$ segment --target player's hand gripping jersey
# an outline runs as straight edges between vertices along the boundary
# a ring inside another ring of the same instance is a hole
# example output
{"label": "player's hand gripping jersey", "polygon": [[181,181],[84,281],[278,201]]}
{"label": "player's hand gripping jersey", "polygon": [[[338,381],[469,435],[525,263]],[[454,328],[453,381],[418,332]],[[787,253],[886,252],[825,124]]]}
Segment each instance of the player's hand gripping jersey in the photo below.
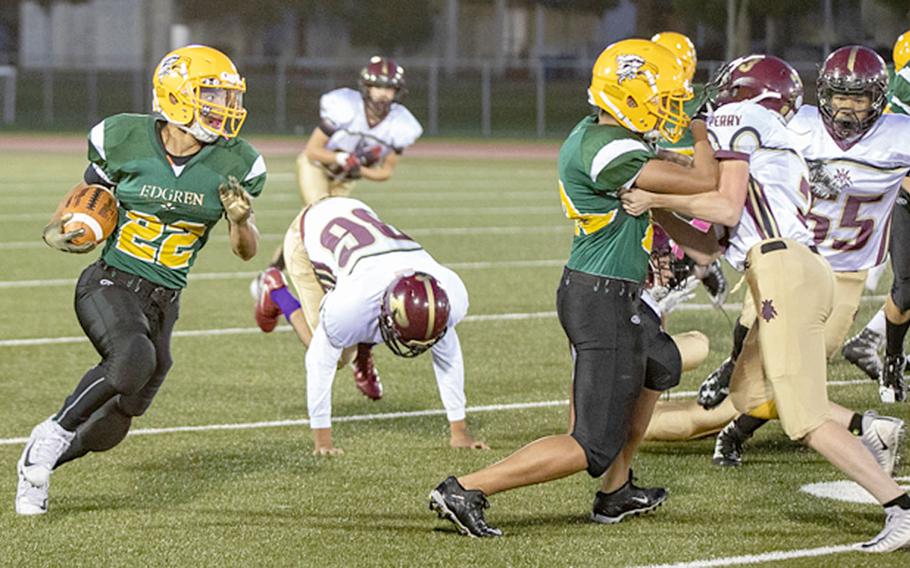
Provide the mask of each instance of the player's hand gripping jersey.
{"label": "player's hand gripping jersey", "polygon": [[812,238],[803,220],[809,205],[808,174],[805,162],[795,149],[791,134],[787,129],[780,114],[754,103],[744,101],[726,104],[714,112],[708,120],[709,137],[719,159],[741,158],[750,162],[750,176],[743,213],[736,227],[727,229],[725,258],[736,269],[742,271],[748,250],[763,240],[774,238],[788,238],[812,246]]}
{"label": "player's hand gripping jersey", "polygon": [[863,270],[880,264],[887,253],[891,212],[903,179],[910,170],[910,146],[901,142],[910,139],[910,117],[903,115],[883,114],[858,142],[846,149],[841,148],[828,132],[816,107],[803,105],[788,126],[796,136],[797,150],[804,156],[809,168],[813,200],[807,219],[812,230],[815,243],[835,271],[842,272]]}
{"label": "player's hand gripping jersey", "polygon": [[380,162],[391,152],[401,153],[422,135],[423,130],[420,124],[407,108],[393,101],[388,116],[372,127],[368,123],[362,94],[356,90],[348,88],[340,88],[324,94],[320,100],[320,129],[330,138],[326,146],[330,150],[347,152],[366,160],[365,166]]}
{"label": "player's hand gripping jersey", "polygon": [[468,293],[457,274],[436,262],[418,243],[392,226],[382,222],[368,206],[359,200],[341,197],[332,197],[318,202],[306,210],[301,221],[304,245],[316,271],[331,275],[335,280],[335,288],[324,297],[320,312],[320,319],[306,356],[308,405],[312,428],[327,428],[331,421],[331,386],[342,349],[361,343],[380,344],[383,340],[378,323],[382,296],[389,284],[400,274],[410,271],[426,272],[436,278],[448,296],[450,307],[447,331],[431,349],[434,369],[440,393],[449,421],[463,420],[465,416],[464,370],[460,344],[454,328],[465,316],[468,308]]}
{"label": "player's hand gripping jersey", "polygon": [[242,139],[220,139],[205,146],[183,166],[173,165],[163,148],[156,130],[156,117],[148,115],[122,114],[107,118],[90,130],[88,157],[98,175],[114,186],[120,205],[118,226],[106,244],[101,258],[109,265],[169,288],[186,287],[188,273],[214,225],[225,215],[217,188],[231,176],[237,178],[245,190],[254,197],[261,193],[266,177],[265,162],[255,149]]}

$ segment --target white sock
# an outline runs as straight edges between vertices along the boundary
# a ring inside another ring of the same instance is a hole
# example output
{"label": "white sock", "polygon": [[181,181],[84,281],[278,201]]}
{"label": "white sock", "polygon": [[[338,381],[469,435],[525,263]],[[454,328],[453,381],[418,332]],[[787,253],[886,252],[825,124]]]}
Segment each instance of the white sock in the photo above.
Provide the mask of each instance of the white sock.
{"label": "white sock", "polygon": [[884,309],[880,309],[866,325],[865,328],[878,334],[884,336],[886,331],[886,322]]}

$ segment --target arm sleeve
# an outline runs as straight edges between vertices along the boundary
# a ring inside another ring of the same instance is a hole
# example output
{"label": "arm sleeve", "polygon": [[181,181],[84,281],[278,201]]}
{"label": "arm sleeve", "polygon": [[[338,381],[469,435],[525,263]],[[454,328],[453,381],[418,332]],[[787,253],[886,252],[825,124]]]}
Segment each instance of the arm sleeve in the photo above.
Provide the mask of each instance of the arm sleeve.
{"label": "arm sleeve", "polygon": [[258,197],[262,192],[266,179],[266,165],[262,156],[258,155],[241,183],[245,190],[254,197]]}
{"label": "arm sleeve", "polygon": [[331,394],[337,363],[341,355],[342,349],[334,346],[330,343],[322,325],[317,325],[311,343],[307,350],[306,357],[306,383],[308,412],[311,428],[331,428]]}
{"label": "arm sleeve", "polygon": [[464,420],[466,413],[466,399],[464,391],[464,368],[462,354],[459,340],[454,328],[450,328],[442,338],[431,349],[434,371],[441,399],[449,422]]}
{"label": "arm sleeve", "polygon": [[354,114],[347,99],[345,98],[343,89],[339,89],[323,94],[320,98],[320,122],[319,127],[327,136],[331,136],[334,132],[348,125],[354,119]]}
{"label": "arm sleeve", "polygon": [[615,195],[619,190],[631,187],[646,163],[654,157],[654,153],[640,140],[625,138],[612,141],[598,149],[591,161],[589,175],[594,183],[594,190]]}
{"label": "arm sleeve", "polygon": [[910,67],[904,67],[894,78],[888,93],[888,102],[890,106],[890,112],[900,114],[910,114]]}
{"label": "arm sleeve", "polygon": [[762,120],[774,120],[773,117],[759,116],[764,109],[745,105],[731,104],[722,107],[715,111],[709,124],[709,139],[715,151],[715,157],[720,160],[731,159],[749,161],[751,156],[762,144]]}
{"label": "arm sleeve", "polygon": [[394,153],[401,154],[408,147],[414,144],[423,133],[423,128],[419,122],[406,108],[400,107],[402,111],[400,118],[397,122],[391,146]]}
{"label": "arm sleeve", "polygon": [[[93,179],[97,178],[101,180],[101,184],[110,187],[115,187],[119,180],[119,176],[108,160],[108,153],[106,145],[106,121],[102,121],[94,126],[89,132],[88,141],[88,151],[87,156],[90,163],[90,168],[94,170]],[[91,183],[88,178],[89,172],[87,171],[84,177],[87,182]]]}

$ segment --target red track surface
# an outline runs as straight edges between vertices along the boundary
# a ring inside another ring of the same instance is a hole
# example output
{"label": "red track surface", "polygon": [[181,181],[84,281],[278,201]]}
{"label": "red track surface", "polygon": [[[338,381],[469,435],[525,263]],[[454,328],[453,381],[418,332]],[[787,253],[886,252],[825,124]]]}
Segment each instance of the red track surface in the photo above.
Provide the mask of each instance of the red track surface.
{"label": "red track surface", "polygon": [[[529,159],[555,160],[559,149],[558,144],[510,142],[422,140],[407,150],[406,154],[410,157],[441,158],[483,160]],[[85,137],[73,135],[15,134],[0,134],[0,151],[63,152],[83,152],[86,147]],[[249,140],[265,156],[293,156],[302,151],[305,144],[305,139],[294,140],[253,136]]]}

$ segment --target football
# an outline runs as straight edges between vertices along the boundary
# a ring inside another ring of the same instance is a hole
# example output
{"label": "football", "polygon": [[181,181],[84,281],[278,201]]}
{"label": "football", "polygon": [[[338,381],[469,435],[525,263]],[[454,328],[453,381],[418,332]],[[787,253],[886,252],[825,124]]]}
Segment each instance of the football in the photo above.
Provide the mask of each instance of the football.
{"label": "football", "polygon": [[64,225],[64,231],[68,232],[84,228],[86,232],[72,241],[76,246],[91,242],[100,243],[110,236],[117,224],[118,218],[118,203],[116,198],[110,190],[100,185],[77,186],[68,193],[64,199],[61,214],[72,214],[72,218]]}

